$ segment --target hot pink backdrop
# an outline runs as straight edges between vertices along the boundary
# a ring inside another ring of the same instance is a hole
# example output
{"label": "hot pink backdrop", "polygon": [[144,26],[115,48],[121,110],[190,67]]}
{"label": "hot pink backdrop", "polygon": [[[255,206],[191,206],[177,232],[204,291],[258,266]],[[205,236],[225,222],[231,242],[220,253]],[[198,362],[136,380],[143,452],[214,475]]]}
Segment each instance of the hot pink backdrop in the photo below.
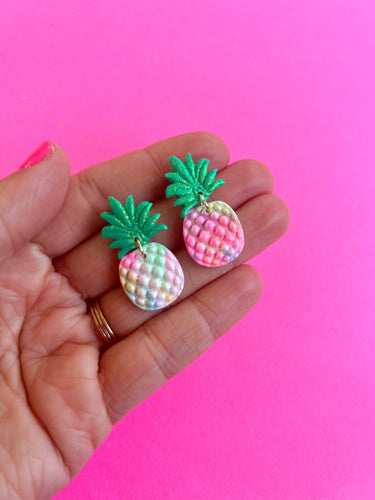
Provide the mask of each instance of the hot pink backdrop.
{"label": "hot pink backdrop", "polygon": [[0,6],[0,165],[3,176],[13,171],[40,142],[50,138],[67,150],[74,170],[178,133],[205,128],[224,137],[232,152],[232,160],[253,156],[269,165],[276,178],[276,191],[291,207],[292,223],[287,236],[252,262],[263,275],[266,290],[259,304],[236,328],[191,366],[123,420],[76,479],[56,499],[60,500],[95,499],[371,499],[375,499],[375,468],[374,173],[375,6],[370,0],[214,0],[86,1],[41,2],[2,0]]}

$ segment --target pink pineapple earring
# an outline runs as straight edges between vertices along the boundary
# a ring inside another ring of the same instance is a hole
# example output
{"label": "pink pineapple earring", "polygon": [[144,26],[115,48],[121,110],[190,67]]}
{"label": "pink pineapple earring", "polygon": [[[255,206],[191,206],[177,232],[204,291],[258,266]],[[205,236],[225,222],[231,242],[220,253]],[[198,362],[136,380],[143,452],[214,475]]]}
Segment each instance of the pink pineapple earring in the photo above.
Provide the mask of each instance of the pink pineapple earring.
{"label": "pink pineapple earring", "polygon": [[184,163],[173,155],[169,159],[173,172],[164,174],[171,183],[166,190],[166,197],[177,197],[174,206],[183,206],[181,213],[183,220],[183,234],[187,251],[194,261],[203,266],[212,267],[222,266],[236,259],[242,251],[244,244],[244,233],[240,222],[236,214],[230,206],[221,201],[207,201],[212,192],[226,182],[214,179],[218,170],[214,169],[207,173],[208,159],[201,159],[195,164],[190,153],[188,154]]}

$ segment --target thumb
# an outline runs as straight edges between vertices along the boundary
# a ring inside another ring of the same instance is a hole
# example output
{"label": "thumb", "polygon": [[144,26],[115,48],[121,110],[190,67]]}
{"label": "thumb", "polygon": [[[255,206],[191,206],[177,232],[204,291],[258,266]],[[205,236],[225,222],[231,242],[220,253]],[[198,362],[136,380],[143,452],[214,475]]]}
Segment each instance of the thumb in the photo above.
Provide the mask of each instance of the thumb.
{"label": "thumb", "polygon": [[37,149],[18,171],[0,181],[0,264],[22,247],[36,235],[51,221],[61,208],[67,192],[70,176],[70,170],[69,161],[64,151],[52,142],[45,142]]}

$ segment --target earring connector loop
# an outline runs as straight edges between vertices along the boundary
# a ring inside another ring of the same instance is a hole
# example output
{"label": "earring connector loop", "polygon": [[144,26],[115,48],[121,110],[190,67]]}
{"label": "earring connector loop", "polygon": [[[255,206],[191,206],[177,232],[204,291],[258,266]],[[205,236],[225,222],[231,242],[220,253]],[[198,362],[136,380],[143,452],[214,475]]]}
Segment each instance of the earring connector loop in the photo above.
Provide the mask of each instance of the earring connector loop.
{"label": "earring connector loop", "polygon": [[143,258],[146,259],[147,255],[146,253],[145,253],[139,238],[137,237],[136,236],[135,241],[137,245],[138,246]]}
{"label": "earring connector loop", "polygon": [[211,211],[206,199],[204,197],[202,193],[198,193],[198,197],[199,196],[201,200],[201,204],[205,206],[206,210],[206,213],[209,214],[211,213]]}

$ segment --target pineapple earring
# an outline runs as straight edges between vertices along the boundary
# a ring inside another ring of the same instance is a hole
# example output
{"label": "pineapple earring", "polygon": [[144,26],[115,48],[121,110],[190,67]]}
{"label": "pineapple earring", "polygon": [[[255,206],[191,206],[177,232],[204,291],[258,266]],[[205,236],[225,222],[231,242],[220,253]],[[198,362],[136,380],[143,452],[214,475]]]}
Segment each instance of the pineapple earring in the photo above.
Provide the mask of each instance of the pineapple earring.
{"label": "pineapple earring", "polygon": [[100,216],[109,224],[102,229],[102,237],[116,240],[108,244],[110,248],[120,248],[118,254],[119,260],[119,275],[121,284],[126,294],[133,303],[141,309],[152,310],[164,308],[177,299],[183,289],[184,279],[182,268],[173,253],[164,246],[155,242],[148,243],[150,239],[162,230],[166,230],[167,226],[156,223],[161,214],[148,215],[153,204],[145,201],[135,207],[132,195],[127,198],[124,206],[113,197],[109,197],[111,213],[101,212]]}
{"label": "pineapple earring", "polygon": [[225,183],[223,180],[215,180],[216,169],[207,173],[208,159],[201,159],[195,164],[190,153],[188,154],[184,163],[173,155],[169,159],[173,172],[164,174],[171,183],[166,190],[166,197],[177,197],[174,206],[183,205],[181,213],[183,219],[183,234],[186,247],[188,252],[195,262],[205,267],[217,267],[222,266],[232,261],[240,255],[244,245],[244,234],[240,221],[232,208],[222,201],[207,202],[208,198],[216,188]]}

